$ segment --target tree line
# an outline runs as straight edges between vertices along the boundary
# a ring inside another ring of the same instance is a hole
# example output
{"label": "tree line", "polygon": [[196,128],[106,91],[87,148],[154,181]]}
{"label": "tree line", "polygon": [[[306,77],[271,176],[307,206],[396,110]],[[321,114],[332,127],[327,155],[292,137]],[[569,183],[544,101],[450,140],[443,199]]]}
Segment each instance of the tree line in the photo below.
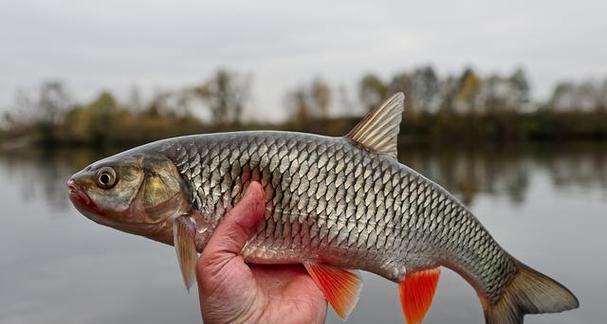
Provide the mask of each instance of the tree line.
{"label": "tree line", "polygon": [[[320,77],[293,88],[284,95],[284,108],[289,118],[281,123],[260,125],[242,119],[243,112],[251,105],[252,76],[221,68],[200,84],[169,91],[160,91],[145,101],[135,87],[126,101],[120,103],[112,93],[104,90],[88,103],[75,102],[63,83],[56,81],[43,82],[38,88],[16,92],[14,105],[3,115],[1,135],[3,142],[18,143],[20,138],[28,144],[59,145],[130,145],[170,136],[211,131],[263,128],[299,130],[329,134],[341,134],[354,125],[364,111],[375,107],[392,94],[401,90],[406,96],[405,125],[401,133],[406,139],[428,141],[461,140],[473,142],[483,139],[503,141],[540,138],[606,138],[607,132],[607,80],[557,83],[549,99],[542,102],[532,101],[531,87],[524,70],[519,68],[506,75],[494,74],[482,76],[470,67],[455,75],[439,76],[432,66],[423,66],[411,70],[398,72],[388,77],[366,74],[359,80],[352,96],[344,86],[335,87]],[[336,114],[337,105],[345,106],[346,114]]]}

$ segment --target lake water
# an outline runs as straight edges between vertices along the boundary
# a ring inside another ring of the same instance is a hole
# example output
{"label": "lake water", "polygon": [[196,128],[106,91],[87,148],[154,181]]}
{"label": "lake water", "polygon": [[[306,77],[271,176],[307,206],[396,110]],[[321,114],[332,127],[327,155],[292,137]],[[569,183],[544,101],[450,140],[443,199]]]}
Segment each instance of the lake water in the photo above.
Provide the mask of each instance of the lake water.
{"label": "lake water", "polygon": [[[96,224],[82,216],[71,207],[66,196],[65,183],[70,174],[102,155],[83,151],[50,152],[0,154],[0,274],[0,323],[200,323],[200,317],[196,293],[186,294],[172,248],[146,239],[122,233]],[[525,323],[604,323],[607,282],[607,266],[607,144],[571,144],[551,143],[516,149],[469,150],[452,147],[447,152],[440,150],[401,149],[401,160],[453,192],[468,205],[501,245],[520,260],[566,285],[577,295],[581,303],[581,309],[554,315],[527,315]],[[433,306],[425,323],[483,323],[481,307],[473,290],[465,281],[451,271],[444,270]],[[396,284],[366,272],[362,296],[348,323],[403,323]],[[326,322],[340,323],[331,312]]]}

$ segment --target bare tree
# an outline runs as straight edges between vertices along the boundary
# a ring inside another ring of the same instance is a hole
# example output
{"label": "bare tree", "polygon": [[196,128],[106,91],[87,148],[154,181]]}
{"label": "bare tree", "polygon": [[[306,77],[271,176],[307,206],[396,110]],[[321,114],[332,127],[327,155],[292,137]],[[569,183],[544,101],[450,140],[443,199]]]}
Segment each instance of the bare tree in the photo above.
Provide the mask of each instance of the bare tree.
{"label": "bare tree", "polygon": [[458,83],[455,77],[450,76],[440,83],[442,84],[441,88],[440,97],[441,97],[440,110],[441,112],[452,113],[456,111],[455,102],[457,97],[458,89]]}
{"label": "bare tree", "polygon": [[223,69],[219,69],[213,77],[200,86],[193,89],[194,94],[204,102],[210,110],[213,123],[220,125],[226,125],[239,124],[242,112],[246,103],[249,98],[251,79]]}
{"label": "bare tree", "polygon": [[304,88],[299,88],[292,91],[287,94],[286,99],[287,106],[290,111],[292,121],[300,126],[304,125],[309,121],[312,116],[312,109],[310,105],[308,96]]}
{"label": "bare tree", "polygon": [[439,80],[432,66],[427,66],[418,68],[413,72],[412,81],[412,91],[417,102],[418,110],[427,111],[433,111],[439,95]]}
{"label": "bare tree", "polygon": [[33,117],[39,124],[43,124],[49,126],[54,125],[59,122],[63,114],[71,107],[72,103],[70,98],[62,83],[59,81],[46,81],[40,86],[38,96],[34,99],[25,97],[21,98],[23,104],[30,106],[29,109],[32,109]]}
{"label": "bare tree", "polygon": [[509,80],[513,91],[513,97],[516,104],[521,105],[529,101],[530,93],[530,86],[528,81],[526,75],[525,71],[521,68],[517,68],[514,73],[510,76]]}
{"label": "bare tree", "polygon": [[371,110],[381,103],[381,101],[387,97],[389,89],[387,85],[378,77],[372,74],[367,74],[369,75],[364,76],[359,83],[359,97],[361,101],[367,110]]}
{"label": "bare tree", "polygon": [[15,99],[15,111],[5,116],[5,122],[17,128],[21,125],[35,126],[42,141],[53,141],[55,138],[55,126],[61,122],[67,111],[71,108],[73,104],[62,83],[58,81],[48,81],[42,83],[36,92],[28,91],[22,89],[17,92]]}
{"label": "bare tree", "polygon": [[599,96],[595,109],[597,112],[601,112],[603,113],[607,112],[607,79],[605,79],[602,83],[600,87]]}
{"label": "bare tree", "polygon": [[296,121],[304,123],[308,122],[312,118],[321,118],[325,119],[329,117],[332,98],[331,88],[325,81],[320,78],[315,78],[309,86],[304,85],[299,87],[288,93],[286,97],[287,105],[290,111],[291,117]]}
{"label": "bare tree", "polygon": [[329,116],[329,112],[331,101],[331,91],[329,85],[323,80],[317,77],[312,83],[310,93],[311,100],[314,104],[316,110],[321,118],[326,118]]}
{"label": "bare tree", "polygon": [[128,105],[129,109],[133,112],[140,112],[143,110],[143,106],[141,94],[139,89],[137,86],[133,85],[130,89],[128,101]]}

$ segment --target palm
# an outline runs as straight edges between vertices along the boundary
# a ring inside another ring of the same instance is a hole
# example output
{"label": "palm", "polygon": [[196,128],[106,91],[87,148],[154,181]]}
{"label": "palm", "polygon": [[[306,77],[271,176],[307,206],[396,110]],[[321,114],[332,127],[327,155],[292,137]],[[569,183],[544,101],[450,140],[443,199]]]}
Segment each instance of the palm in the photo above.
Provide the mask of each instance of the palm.
{"label": "palm", "polygon": [[223,266],[221,271],[210,277],[210,273],[204,271],[202,267],[199,276],[205,280],[199,282],[202,312],[205,323],[229,323],[236,322],[269,323],[323,323],[326,316],[327,304],[321,292],[317,287],[302,265],[250,265],[245,263],[240,255],[231,259]]}
{"label": "palm", "polygon": [[286,317],[293,322],[304,323],[323,323],[326,315],[327,304],[322,294],[304,268],[300,265],[285,266],[285,265],[274,266],[270,265],[252,265],[250,268],[257,287],[268,300],[264,314],[260,321],[266,323],[275,323],[283,321]]}

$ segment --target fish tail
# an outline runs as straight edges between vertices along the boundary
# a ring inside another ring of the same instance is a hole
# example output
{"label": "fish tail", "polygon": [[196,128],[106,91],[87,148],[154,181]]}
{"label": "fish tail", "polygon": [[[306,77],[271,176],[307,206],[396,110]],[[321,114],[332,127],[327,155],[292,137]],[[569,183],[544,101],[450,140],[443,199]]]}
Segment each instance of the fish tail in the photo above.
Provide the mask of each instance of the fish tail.
{"label": "fish tail", "polygon": [[481,297],[482,302],[485,315],[485,320],[487,324],[519,324],[523,323],[523,315],[528,314],[555,313],[576,308],[579,306],[578,300],[569,290],[559,283],[552,279],[515,260],[517,267],[517,271],[515,275],[505,288],[503,293],[497,302],[491,303]]}

